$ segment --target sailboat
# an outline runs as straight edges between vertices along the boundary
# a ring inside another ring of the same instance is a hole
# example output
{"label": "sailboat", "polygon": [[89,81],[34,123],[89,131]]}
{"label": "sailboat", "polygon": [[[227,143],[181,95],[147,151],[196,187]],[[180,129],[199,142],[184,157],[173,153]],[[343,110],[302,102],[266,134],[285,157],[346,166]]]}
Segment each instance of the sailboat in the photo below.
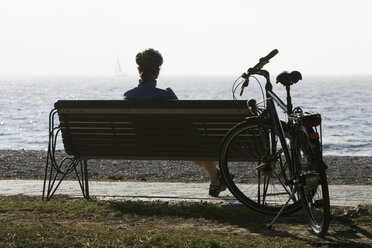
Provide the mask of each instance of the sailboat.
{"label": "sailboat", "polygon": [[115,75],[118,77],[124,77],[128,75],[122,70],[120,62],[119,57],[117,57],[117,61],[115,69]]}

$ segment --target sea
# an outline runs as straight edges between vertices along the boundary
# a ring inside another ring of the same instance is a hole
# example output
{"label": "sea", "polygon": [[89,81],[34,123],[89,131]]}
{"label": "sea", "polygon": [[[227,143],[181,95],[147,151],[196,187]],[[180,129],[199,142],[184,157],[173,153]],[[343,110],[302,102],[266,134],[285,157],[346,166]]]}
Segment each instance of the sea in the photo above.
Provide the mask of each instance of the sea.
{"label": "sea", "polygon": [[[121,100],[125,91],[134,87],[138,84],[138,78],[129,76],[124,77],[108,76],[0,76],[0,149],[48,150],[48,121],[49,113],[53,108],[54,103],[58,100],[78,99],[83,100]],[[305,111],[319,112],[322,116],[323,151],[325,155],[350,156],[372,156],[372,76],[307,76],[303,75],[304,79],[291,87],[293,105],[301,107]],[[164,76],[159,77],[158,84],[159,88],[171,87],[179,99],[186,100],[233,100],[232,90],[234,82],[239,83],[236,76]],[[258,102],[264,99],[258,82],[253,78],[241,97],[239,88],[234,96],[240,100],[256,99]],[[286,92],[283,86],[273,83],[274,90],[285,102]],[[262,88],[265,84],[261,79]],[[275,82],[274,76],[271,81]],[[62,147],[60,143],[57,147]]]}

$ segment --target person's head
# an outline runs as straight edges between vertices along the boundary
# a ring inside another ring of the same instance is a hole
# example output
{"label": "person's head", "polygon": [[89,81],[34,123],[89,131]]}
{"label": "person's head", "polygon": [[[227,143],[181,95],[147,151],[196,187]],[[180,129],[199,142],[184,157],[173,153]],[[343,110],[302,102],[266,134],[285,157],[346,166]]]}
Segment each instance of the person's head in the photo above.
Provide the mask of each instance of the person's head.
{"label": "person's head", "polygon": [[159,74],[161,64],[162,66],[163,60],[162,55],[156,50],[150,48],[141,52],[136,55],[136,62],[138,66],[138,69],[140,77],[142,82],[146,83],[155,81]]}

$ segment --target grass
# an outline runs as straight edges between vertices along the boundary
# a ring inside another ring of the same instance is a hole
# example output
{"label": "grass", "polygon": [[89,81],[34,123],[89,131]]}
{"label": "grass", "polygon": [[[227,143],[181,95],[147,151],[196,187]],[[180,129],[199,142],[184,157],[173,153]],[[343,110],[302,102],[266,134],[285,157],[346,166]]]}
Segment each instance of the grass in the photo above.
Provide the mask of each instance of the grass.
{"label": "grass", "polygon": [[162,202],[142,202],[88,201],[81,199],[72,199],[61,196],[55,196],[50,202],[44,202],[37,198],[21,196],[0,197],[0,247],[311,247],[315,246],[334,247],[364,247],[371,246],[372,218],[371,214],[350,218],[343,215],[343,209],[333,209],[333,219],[329,235],[322,239],[312,235],[301,213],[281,217],[273,229],[269,229],[265,226],[271,221],[272,216],[265,216],[252,211],[242,206],[220,206],[204,203],[189,203],[169,204]]}

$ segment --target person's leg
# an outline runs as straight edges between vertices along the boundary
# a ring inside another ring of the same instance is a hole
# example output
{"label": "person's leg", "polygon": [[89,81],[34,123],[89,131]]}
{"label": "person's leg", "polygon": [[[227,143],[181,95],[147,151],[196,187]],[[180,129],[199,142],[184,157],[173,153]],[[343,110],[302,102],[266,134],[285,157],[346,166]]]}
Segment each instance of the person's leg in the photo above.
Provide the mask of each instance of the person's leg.
{"label": "person's leg", "polygon": [[220,183],[217,175],[217,170],[216,165],[214,161],[194,161],[194,162],[205,169],[209,177],[212,184]]}
{"label": "person's leg", "polygon": [[226,186],[223,181],[220,174],[219,174],[214,161],[194,161],[195,164],[197,164],[205,169],[211,181],[209,189],[209,195],[216,197],[218,196],[220,192],[225,190]]}

